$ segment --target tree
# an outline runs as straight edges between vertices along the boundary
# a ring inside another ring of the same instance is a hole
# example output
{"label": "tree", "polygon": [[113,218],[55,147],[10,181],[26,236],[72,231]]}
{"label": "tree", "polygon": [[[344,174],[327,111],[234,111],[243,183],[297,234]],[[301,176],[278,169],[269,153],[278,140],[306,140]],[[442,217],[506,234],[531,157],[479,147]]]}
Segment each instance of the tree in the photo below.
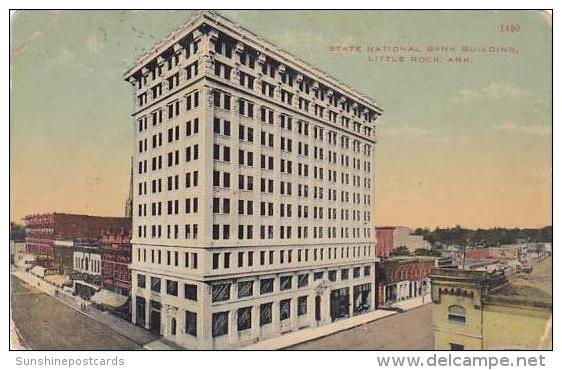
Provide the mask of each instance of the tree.
{"label": "tree", "polygon": [[15,241],[23,241],[25,240],[26,232],[25,226],[21,224],[18,224],[14,222],[10,222],[10,240]]}
{"label": "tree", "polygon": [[404,246],[401,246],[397,248],[389,255],[394,256],[410,256],[411,254],[408,248]]}
{"label": "tree", "polygon": [[414,251],[414,255],[417,256],[426,256],[441,257],[441,252],[435,249],[427,249],[419,248]]}

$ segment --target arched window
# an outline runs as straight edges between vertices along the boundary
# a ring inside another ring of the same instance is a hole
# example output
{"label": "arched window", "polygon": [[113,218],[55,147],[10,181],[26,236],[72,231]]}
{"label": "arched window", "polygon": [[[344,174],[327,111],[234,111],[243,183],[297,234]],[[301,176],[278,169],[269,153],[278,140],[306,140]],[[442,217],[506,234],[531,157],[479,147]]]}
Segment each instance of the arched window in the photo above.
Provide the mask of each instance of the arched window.
{"label": "arched window", "polygon": [[466,318],[465,309],[461,306],[457,305],[453,305],[448,307],[448,320],[451,321],[460,323],[464,323],[466,322]]}

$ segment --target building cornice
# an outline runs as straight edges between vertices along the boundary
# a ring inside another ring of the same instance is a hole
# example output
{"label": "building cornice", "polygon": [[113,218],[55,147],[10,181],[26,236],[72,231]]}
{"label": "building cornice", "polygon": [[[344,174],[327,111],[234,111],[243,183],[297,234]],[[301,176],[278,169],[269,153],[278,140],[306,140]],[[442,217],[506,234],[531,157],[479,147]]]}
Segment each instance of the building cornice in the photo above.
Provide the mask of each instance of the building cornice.
{"label": "building cornice", "polygon": [[216,12],[208,11],[202,11],[197,13],[188,21],[176,29],[162,41],[155,45],[138,58],[134,66],[124,73],[124,78],[127,80],[152,60],[160,53],[174,46],[176,42],[184,38],[196,29],[205,24],[229,34],[234,35],[238,40],[247,44],[258,51],[261,51],[298,72],[303,71],[307,73],[310,77],[314,78],[327,87],[343,93],[374,111],[379,115],[383,112],[382,108],[378,107],[374,100],[363,94],[356,91],[344,83],[279,47],[257,35],[253,32],[236,23]]}

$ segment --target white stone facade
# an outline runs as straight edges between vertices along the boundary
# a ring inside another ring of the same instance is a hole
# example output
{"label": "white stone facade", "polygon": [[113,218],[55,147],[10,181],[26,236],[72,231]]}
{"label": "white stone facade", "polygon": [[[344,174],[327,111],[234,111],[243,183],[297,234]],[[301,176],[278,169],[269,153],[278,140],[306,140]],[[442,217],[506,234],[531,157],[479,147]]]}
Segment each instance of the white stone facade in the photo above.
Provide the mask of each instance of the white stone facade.
{"label": "white stone facade", "polygon": [[73,252],[73,260],[74,270],[84,273],[92,275],[97,275],[101,276],[101,267],[102,265],[101,260],[101,256],[99,252],[90,252],[86,250],[78,250]]}
{"label": "white stone facade", "polygon": [[375,297],[374,167],[375,120],[383,112],[371,100],[215,13],[203,12],[145,54],[125,76],[135,88],[135,121],[132,282],[132,320],[188,348],[195,349],[233,348],[302,328],[317,326],[373,309]]}
{"label": "white stone facade", "polygon": [[429,277],[424,279],[416,280],[412,281],[406,280],[392,284],[386,285],[384,292],[384,299],[383,297],[384,304],[392,304],[401,301],[423,296],[430,293],[430,288],[431,286]]}

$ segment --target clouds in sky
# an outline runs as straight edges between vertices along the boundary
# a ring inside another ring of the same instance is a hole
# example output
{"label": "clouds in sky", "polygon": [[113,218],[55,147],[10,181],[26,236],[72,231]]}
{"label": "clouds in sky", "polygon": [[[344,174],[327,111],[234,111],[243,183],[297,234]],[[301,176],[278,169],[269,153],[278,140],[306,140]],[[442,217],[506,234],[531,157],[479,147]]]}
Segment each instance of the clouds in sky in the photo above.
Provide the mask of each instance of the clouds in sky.
{"label": "clouds in sky", "polygon": [[527,91],[518,86],[503,82],[491,82],[489,85],[477,90],[470,90],[464,89],[459,91],[458,95],[451,98],[451,101],[457,103],[469,102],[481,100],[503,100],[526,99],[531,98],[531,94]]}

